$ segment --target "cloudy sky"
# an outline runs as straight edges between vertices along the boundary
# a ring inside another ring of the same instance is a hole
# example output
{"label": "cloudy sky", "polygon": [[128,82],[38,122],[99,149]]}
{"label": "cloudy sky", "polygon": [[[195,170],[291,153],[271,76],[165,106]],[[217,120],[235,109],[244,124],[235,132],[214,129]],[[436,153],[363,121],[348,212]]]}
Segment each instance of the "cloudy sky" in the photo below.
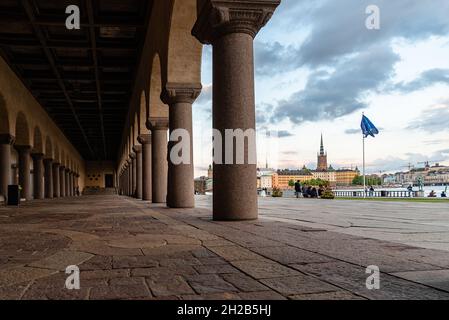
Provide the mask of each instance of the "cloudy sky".
{"label": "cloudy sky", "polygon": [[[272,19],[255,39],[256,100],[258,139],[258,157],[260,165],[264,166],[267,159],[270,167],[294,169],[306,165],[312,168],[316,167],[316,154],[319,149],[320,134],[323,134],[329,163],[336,167],[362,166],[362,137],[359,127],[363,111],[382,132],[374,139],[368,139],[366,144],[367,170],[375,173],[405,170],[409,163],[419,167],[418,162],[429,160],[449,164],[449,0],[420,1],[412,0],[283,0]],[[195,157],[195,176],[203,175],[211,159],[210,129],[211,125],[212,47],[206,46],[203,52],[203,92],[194,107]],[[380,10],[380,30],[367,30],[365,23],[368,16],[365,12],[368,5],[377,5]],[[279,137],[267,139],[262,132],[276,130]]]}

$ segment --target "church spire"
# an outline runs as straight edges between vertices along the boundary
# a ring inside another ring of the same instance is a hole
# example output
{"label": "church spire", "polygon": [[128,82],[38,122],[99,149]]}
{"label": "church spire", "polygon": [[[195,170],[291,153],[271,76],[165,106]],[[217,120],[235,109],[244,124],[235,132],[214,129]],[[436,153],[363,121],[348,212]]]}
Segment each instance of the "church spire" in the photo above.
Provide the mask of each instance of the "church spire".
{"label": "church spire", "polygon": [[323,135],[321,132],[321,139],[320,150],[320,154],[321,156],[325,155],[324,146],[323,139]]}

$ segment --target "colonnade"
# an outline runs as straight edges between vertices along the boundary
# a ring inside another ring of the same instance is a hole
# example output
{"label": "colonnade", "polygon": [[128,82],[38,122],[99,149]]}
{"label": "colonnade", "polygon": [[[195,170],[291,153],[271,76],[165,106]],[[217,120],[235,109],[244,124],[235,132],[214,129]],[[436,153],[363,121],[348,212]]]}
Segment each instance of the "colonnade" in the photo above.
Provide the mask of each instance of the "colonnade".
{"label": "colonnade", "polygon": [[[225,137],[225,130],[255,130],[254,64],[253,41],[258,32],[268,21],[279,4],[280,0],[254,1],[225,1],[207,0],[201,8],[191,34],[204,44],[213,45],[213,128],[217,130]],[[162,89],[161,100],[169,109],[169,118],[158,121],[148,118],[147,125],[148,132],[137,139],[139,145],[132,146],[132,152],[128,152],[119,171],[119,186],[122,194],[157,203],[166,202],[169,208],[194,208],[194,184],[192,116],[192,105],[201,91],[201,83],[180,83],[168,81]],[[245,220],[256,219],[258,215],[257,208],[256,168],[257,164],[250,162],[250,154],[256,154],[256,146],[249,143],[244,143],[245,160],[243,164],[229,164],[222,159],[214,163],[213,217],[217,220]],[[183,129],[190,134],[190,163],[176,164],[168,156],[177,141],[167,141],[167,131],[171,133],[178,129]]]}
{"label": "colonnade", "polygon": [[[17,184],[20,186],[20,197],[27,200],[40,199],[50,199],[64,197],[71,197],[75,196],[79,185],[79,174],[71,169],[67,168],[51,158],[46,158],[43,153],[34,151],[31,146],[15,145],[15,138],[9,134],[0,134],[0,166],[3,170],[0,170],[0,195],[7,195],[8,185]],[[11,147],[17,149],[17,164],[12,164],[11,159]],[[33,170],[31,170],[31,160],[33,164]],[[32,180],[33,188],[31,185]]]}

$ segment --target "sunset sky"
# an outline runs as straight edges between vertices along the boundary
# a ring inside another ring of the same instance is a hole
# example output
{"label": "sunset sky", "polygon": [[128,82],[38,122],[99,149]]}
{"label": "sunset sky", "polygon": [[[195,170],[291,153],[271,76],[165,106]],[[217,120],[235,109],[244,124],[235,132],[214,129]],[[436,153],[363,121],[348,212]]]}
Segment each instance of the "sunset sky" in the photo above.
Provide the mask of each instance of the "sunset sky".
{"label": "sunset sky", "polygon": [[[304,165],[315,168],[321,132],[323,136],[329,163],[336,168],[362,165],[362,138],[360,128],[361,115],[363,111],[381,131],[377,138],[366,140],[367,170],[374,173],[406,170],[409,163],[416,166],[422,161],[437,161],[449,165],[449,0],[422,1],[408,0],[334,0],[283,0],[271,21],[258,35],[255,42],[257,128],[260,134],[258,141],[258,158],[261,166],[265,166],[266,158],[272,168],[298,168]],[[206,46],[203,51],[203,92],[194,107],[195,176],[204,175],[211,160],[211,145],[209,135],[211,124],[212,47]],[[365,25],[367,6],[373,4],[380,8],[380,30],[368,30]],[[263,133],[267,130],[278,132],[279,138],[266,140]]]}

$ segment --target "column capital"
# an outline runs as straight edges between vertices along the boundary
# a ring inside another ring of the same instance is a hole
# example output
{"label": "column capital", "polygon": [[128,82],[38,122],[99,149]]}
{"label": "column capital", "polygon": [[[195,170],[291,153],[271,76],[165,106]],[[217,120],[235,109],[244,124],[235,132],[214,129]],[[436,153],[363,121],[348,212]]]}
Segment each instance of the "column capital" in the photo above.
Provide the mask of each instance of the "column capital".
{"label": "column capital", "polygon": [[130,159],[133,159],[131,160],[136,159],[136,154],[133,152],[132,151],[129,155]]}
{"label": "column capital", "polygon": [[35,160],[43,160],[44,154],[42,153],[36,152],[38,153],[31,153],[31,157]]}
{"label": "column capital", "polygon": [[44,163],[52,163],[53,161],[53,159],[51,158],[45,158],[43,159]]}
{"label": "column capital", "polygon": [[137,154],[142,152],[142,147],[141,145],[137,145],[133,147],[133,151]]}
{"label": "column capital", "polygon": [[202,7],[192,31],[192,35],[196,37],[202,44],[211,44],[216,39],[224,35],[231,33],[245,33],[250,35],[254,38],[262,27],[269,21],[278,5],[280,4],[280,0],[236,0],[232,1],[226,0],[206,0],[206,2]]}
{"label": "column capital", "polygon": [[17,151],[22,152],[31,152],[32,148],[31,146],[27,145],[14,145],[14,147]]}
{"label": "column capital", "polygon": [[138,139],[137,139],[139,143],[143,145],[150,144],[151,144],[152,138],[151,139],[151,134],[142,134],[144,135],[139,135]]}
{"label": "column capital", "polygon": [[0,144],[8,144],[10,145],[14,144],[15,140],[15,137],[9,134],[0,134]]}
{"label": "column capital", "polygon": [[71,170],[69,168],[65,168],[65,172],[70,173]]}
{"label": "column capital", "polygon": [[159,130],[168,130],[169,126],[169,122],[168,118],[162,117],[152,117],[146,121],[146,125],[147,129],[152,131]]}
{"label": "column capital", "polygon": [[161,99],[164,104],[171,105],[177,103],[188,103],[192,104],[200,94],[202,89],[202,85],[198,83],[167,83],[161,94]]}
{"label": "column capital", "polygon": [[65,171],[65,166],[64,165],[60,165],[59,169],[62,171]]}
{"label": "column capital", "polygon": [[55,161],[54,163],[53,161],[53,166],[56,167],[60,167],[60,163]]}

